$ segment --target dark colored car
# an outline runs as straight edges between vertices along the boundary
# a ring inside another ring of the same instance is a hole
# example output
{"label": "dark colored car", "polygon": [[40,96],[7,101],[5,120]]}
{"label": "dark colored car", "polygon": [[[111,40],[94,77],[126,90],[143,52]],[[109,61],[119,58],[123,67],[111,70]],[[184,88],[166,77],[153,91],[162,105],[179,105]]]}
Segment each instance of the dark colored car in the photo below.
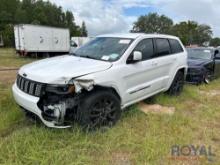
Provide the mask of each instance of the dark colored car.
{"label": "dark colored car", "polygon": [[189,48],[187,49],[188,55],[188,71],[186,79],[187,82],[195,84],[200,84],[204,82],[207,83],[209,83],[212,79],[220,77],[220,57],[219,50],[214,49],[210,48]]}

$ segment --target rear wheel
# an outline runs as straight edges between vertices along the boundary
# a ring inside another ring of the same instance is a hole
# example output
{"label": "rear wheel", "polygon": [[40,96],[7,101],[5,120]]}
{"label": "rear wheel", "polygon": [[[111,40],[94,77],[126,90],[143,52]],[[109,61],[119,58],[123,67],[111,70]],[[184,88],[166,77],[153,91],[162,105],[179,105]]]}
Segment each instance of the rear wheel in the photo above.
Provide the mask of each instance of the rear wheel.
{"label": "rear wheel", "polygon": [[183,90],[184,82],[184,73],[180,71],[178,71],[172,83],[170,89],[169,87],[168,94],[171,95],[176,95],[174,96],[180,95]]}
{"label": "rear wheel", "polygon": [[90,94],[89,95],[84,97],[82,102],[81,102],[77,117],[80,123],[83,127],[87,129],[92,130],[103,127],[110,127],[114,125],[117,122],[121,115],[120,101],[119,100],[111,91],[95,91]]}

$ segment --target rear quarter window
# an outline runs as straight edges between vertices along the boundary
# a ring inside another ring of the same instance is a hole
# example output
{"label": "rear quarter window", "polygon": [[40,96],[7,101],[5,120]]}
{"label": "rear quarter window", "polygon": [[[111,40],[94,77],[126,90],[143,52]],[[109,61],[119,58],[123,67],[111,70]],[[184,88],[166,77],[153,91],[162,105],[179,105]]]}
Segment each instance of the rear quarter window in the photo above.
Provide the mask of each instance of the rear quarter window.
{"label": "rear quarter window", "polygon": [[173,54],[179,53],[183,52],[183,49],[181,45],[178,40],[173,39],[169,39],[170,44],[172,53]]}

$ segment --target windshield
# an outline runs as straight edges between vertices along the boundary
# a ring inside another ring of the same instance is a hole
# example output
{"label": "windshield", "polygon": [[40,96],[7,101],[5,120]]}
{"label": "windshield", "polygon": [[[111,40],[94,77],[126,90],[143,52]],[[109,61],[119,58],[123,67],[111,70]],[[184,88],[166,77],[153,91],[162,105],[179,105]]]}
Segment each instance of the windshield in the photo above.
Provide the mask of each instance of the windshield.
{"label": "windshield", "polygon": [[188,58],[193,59],[202,59],[207,60],[212,59],[212,50],[208,49],[189,49],[187,50],[188,54]]}
{"label": "windshield", "polygon": [[118,38],[100,37],[99,37],[95,39],[86,44],[78,49],[73,53],[72,53],[73,55],[82,57],[94,59],[98,60],[109,61],[115,61],[119,59],[123,54],[132,42],[133,41],[132,39]]}

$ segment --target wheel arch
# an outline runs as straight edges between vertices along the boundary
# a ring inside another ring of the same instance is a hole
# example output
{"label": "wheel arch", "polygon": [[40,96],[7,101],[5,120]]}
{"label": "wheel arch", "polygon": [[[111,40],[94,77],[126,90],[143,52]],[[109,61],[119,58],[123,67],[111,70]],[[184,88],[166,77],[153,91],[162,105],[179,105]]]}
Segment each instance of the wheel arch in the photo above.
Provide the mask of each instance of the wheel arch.
{"label": "wheel arch", "polygon": [[122,99],[117,91],[114,87],[109,87],[105,86],[95,85],[93,88],[93,90],[89,92],[102,91],[106,91],[106,90],[113,93],[119,100],[121,103]]}
{"label": "wheel arch", "polygon": [[186,67],[182,67],[178,68],[173,77],[173,80],[175,76],[178,72],[182,72],[184,74],[184,78],[186,78],[187,73],[187,69],[189,68]]}
{"label": "wheel arch", "polygon": [[172,76],[172,78],[171,78],[167,87],[167,91],[169,89],[172,84],[173,81],[175,77],[178,72],[182,72],[184,75],[184,81],[186,79],[187,71],[188,68],[186,66],[182,66],[181,68],[180,66]]}

